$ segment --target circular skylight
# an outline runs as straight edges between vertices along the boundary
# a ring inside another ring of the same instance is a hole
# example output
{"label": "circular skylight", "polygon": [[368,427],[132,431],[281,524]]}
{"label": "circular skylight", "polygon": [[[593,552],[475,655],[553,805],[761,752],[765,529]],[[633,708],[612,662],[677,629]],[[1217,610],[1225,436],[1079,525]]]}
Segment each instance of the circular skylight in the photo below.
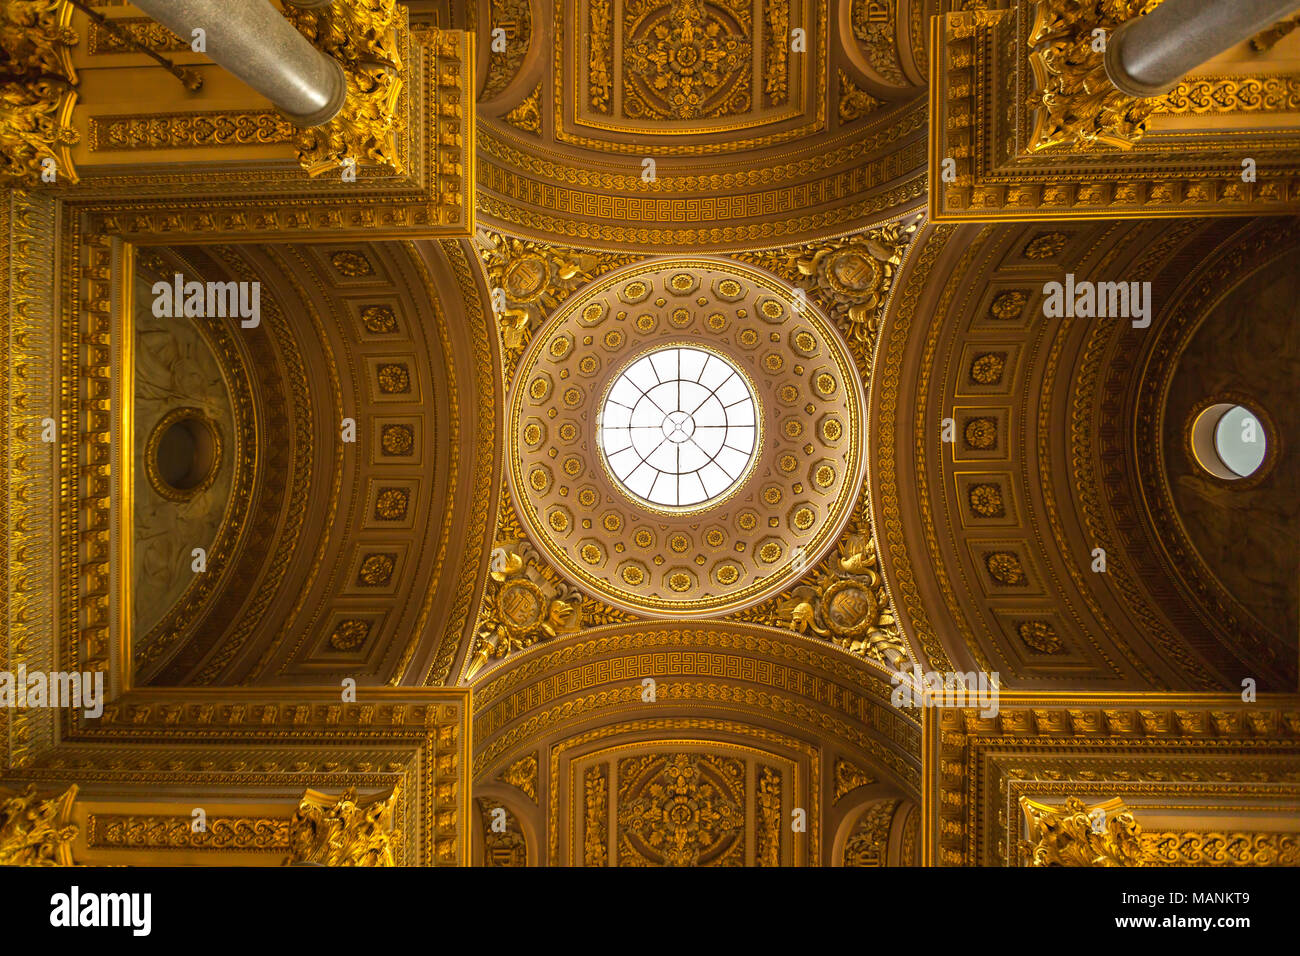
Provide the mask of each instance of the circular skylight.
{"label": "circular skylight", "polygon": [[699,508],[725,497],[745,476],[759,449],[757,405],[750,383],[736,367],[716,353],[695,348],[669,346],[645,354],[621,372],[609,387],[598,421],[598,445],[613,477],[630,496],[659,508]]}
{"label": "circular skylight", "polygon": [[1267,452],[1267,441],[1264,424],[1251,410],[1239,404],[1219,403],[1205,408],[1195,419],[1192,429],[1192,444],[1198,462],[1210,473],[1224,480],[1234,480],[1248,477],[1256,473],[1264,463]]}

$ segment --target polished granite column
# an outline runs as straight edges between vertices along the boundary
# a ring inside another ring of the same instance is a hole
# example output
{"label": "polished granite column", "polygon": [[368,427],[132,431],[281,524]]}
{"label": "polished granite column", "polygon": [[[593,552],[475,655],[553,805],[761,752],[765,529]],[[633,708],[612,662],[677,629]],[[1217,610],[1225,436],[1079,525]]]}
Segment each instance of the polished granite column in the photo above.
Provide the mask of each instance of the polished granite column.
{"label": "polished granite column", "polygon": [[188,42],[195,27],[204,29],[207,56],[271,101],[295,123],[302,126],[318,126],[331,120],[344,105],[347,86],[346,77],[338,62],[318,50],[266,0],[133,0],[136,6]]}
{"label": "polished granite column", "polygon": [[1300,8],[1299,0],[1165,0],[1149,14],[1127,21],[1116,30],[1107,43],[1105,65],[1110,81],[1125,94],[1136,97],[1159,96],[1171,89],[1190,71],[1220,53],[1260,32]]}

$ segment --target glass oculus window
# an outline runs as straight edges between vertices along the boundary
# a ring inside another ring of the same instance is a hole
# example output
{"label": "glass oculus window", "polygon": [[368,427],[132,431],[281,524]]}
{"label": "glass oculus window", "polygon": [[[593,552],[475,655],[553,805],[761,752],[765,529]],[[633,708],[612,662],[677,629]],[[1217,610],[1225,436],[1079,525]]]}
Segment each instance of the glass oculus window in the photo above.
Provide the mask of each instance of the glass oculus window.
{"label": "glass oculus window", "polygon": [[750,381],[729,361],[716,353],[697,348],[668,346],[649,352],[630,364],[611,383],[598,418],[597,437],[602,456],[614,480],[633,498],[658,508],[698,510],[726,496],[744,479],[757,455],[759,443],[758,407]]}
{"label": "glass oculus window", "polygon": [[1209,473],[1223,480],[1237,480],[1255,475],[1264,463],[1268,448],[1264,424],[1251,410],[1239,404],[1217,403],[1206,408],[1197,415],[1192,424],[1192,446],[1197,462]]}

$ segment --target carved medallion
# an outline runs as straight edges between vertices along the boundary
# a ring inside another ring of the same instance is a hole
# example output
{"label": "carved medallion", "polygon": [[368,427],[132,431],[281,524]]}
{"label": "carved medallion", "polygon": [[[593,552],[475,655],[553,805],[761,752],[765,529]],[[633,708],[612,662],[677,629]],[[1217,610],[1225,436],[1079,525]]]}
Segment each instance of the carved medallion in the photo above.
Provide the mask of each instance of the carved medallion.
{"label": "carved medallion", "polygon": [[677,0],[658,7],[643,1],[629,4],[624,45],[625,69],[625,109],[631,116],[688,119],[704,116],[713,117],[744,113],[749,109],[752,46],[748,39],[750,15],[745,2],[728,11],[725,0],[719,6],[698,0]]}

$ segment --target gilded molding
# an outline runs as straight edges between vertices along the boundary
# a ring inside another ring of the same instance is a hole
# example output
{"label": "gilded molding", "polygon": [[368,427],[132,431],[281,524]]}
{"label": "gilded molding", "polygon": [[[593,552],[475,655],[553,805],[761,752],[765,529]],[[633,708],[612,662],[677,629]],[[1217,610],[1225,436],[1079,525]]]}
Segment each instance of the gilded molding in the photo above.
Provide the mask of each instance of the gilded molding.
{"label": "gilded molding", "polygon": [[[466,245],[452,240],[443,240],[441,247],[452,268],[469,323],[475,368],[475,392],[482,413],[475,443],[477,455],[474,463],[475,487],[465,543],[468,553],[482,555],[490,551],[493,531],[489,518],[497,495],[493,481],[498,451],[497,411],[502,401],[496,381],[491,340],[495,334],[490,325]],[[466,561],[440,644],[423,681],[427,684],[451,684],[452,669],[462,647],[466,647],[466,658],[473,647],[473,631],[466,632],[466,623],[473,623],[475,602],[483,569],[480,562]],[[420,273],[427,294],[436,301],[436,286],[421,260]]]}
{"label": "gilded molding", "polygon": [[[1295,761],[1300,752],[1300,699],[1293,696],[1261,697],[1257,703],[1244,704],[1238,695],[1193,695],[1146,692],[1110,696],[1102,694],[1049,695],[1003,691],[997,716],[983,717],[976,707],[926,710],[924,769],[927,796],[924,847],[927,865],[1012,865],[1025,860],[1018,846],[1025,832],[1019,819],[1002,812],[1025,796],[1040,803],[1050,797],[1083,799],[1104,793],[1106,797],[1174,799],[1184,808],[1190,798],[1208,797],[1246,811],[1300,795]],[[1170,752],[1180,754],[1180,761],[1170,761]]]}
{"label": "gilded molding", "polygon": [[[53,670],[56,657],[53,636],[61,625],[56,577],[60,557],[52,548],[32,546],[33,537],[53,534],[58,498],[67,475],[58,456],[42,449],[43,418],[52,417],[64,434],[69,425],[60,413],[60,358],[55,336],[64,316],[59,302],[62,292],[49,251],[56,247],[55,198],[14,189],[0,195],[0,311],[6,332],[0,336],[0,374],[5,399],[0,402],[0,452],[5,468],[0,552],[3,556],[4,587],[0,591],[0,669],[15,673],[22,666],[32,672]],[[55,742],[55,711],[37,708],[0,708],[0,772],[23,766]]]}
{"label": "gilded molding", "polygon": [[88,145],[92,152],[127,150],[187,149],[221,146],[275,145],[293,142],[299,133],[298,128],[276,111],[215,111],[217,112],[111,115],[92,116],[89,121]]}
{"label": "gilded molding", "polygon": [[[157,21],[147,18],[127,17],[112,19],[113,26],[139,45],[162,53],[191,51],[191,41],[183,39]],[[105,27],[93,18],[89,23],[87,50],[90,56],[121,54],[134,54],[138,52],[118,33]]]}
{"label": "gilded molding", "polygon": [[[1099,23],[1117,26],[1152,4],[1150,0],[1039,0],[1034,18],[1017,9],[973,10],[934,17],[929,107],[933,123],[929,163],[931,220],[936,222],[1050,219],[1134,218],[1239,215],[1245,212],[1290,212],[1300,198],[1300,175],[1295,174],[1296,136],[1286,129],[1245,127],[1205,130],[1192,137],[1142,135],[1151,116],[1209,112],[1203,105],[1232,96],[1230,88],[1213,83],[1206,89],[1193,76],[1186,89],[1169,96],[1136,100],[1119,94],[1105,76],[1102,52],[1092,50],[1091,32]],[[1243,180],[1240,164],[1223,158],[1246,155],[1257,161],[1257,177]],[[1094,157],[1106,153],[1107,166],[1098,174]],[[1281,103],[1281,91],[1273,89],[1264,103]],[[1027,97],[1017,92],[1037,88],[1040,95]],[[1255,92],[1248,82],[1241,90],[1249,99]],[[1246,112],[1268,112],[1269,105]]]}
{"label": "gilded molding", "polygon": [[1288,75],[1243,77],[1233,76],[1212,77],[1199,76],[1179,82],[1177,86],[1156,103],[1155,114],[1219,114],[1286,113],[1300,112],[1300,76]]}
{"label": "gilded molding", "polygon": [[86,831],[86,845],[88,849],[165,850],[208,850],[288,853],[290,849],[291,820],[283,818],[243,817],[208,817],[200,830],[195,830],[192,816],[141,814],[93,813],[88,816]]}
{"label": "gilded molding", "polygon": [[537,649],[481,679],[475,689],[475,779],[518,758],[521,749],[559,721],[570,721],[641,702],[641,678],[655,678],[659,703],[721,709],[737,715],[755,707],[791,727],[826,734],[862,754],[905,787],[915,790],[920,776],[908,753],[921,746],[915,715],[889,706],[890,686],[879,672],[818,642],[749,625],[713,623],[686,628],[649,624],[602,629],[572,637],[553,647]]}

